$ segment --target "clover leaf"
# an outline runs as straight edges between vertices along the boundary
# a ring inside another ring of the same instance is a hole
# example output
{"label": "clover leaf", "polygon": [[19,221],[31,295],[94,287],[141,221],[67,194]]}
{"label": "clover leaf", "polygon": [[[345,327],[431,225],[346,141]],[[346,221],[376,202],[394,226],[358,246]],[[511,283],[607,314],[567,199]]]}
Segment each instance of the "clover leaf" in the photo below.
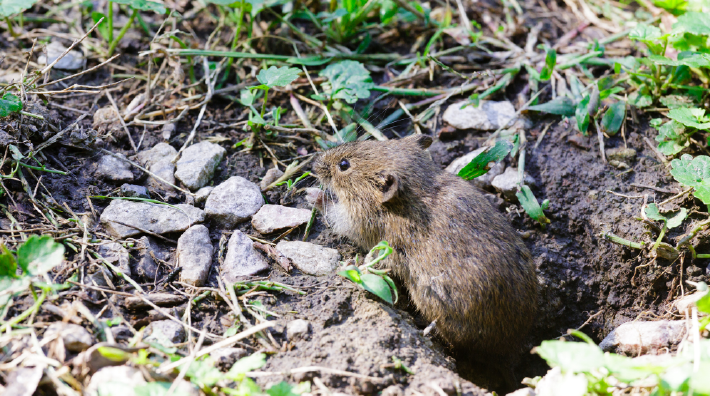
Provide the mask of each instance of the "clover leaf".
{"label": "clover leaf", "polygon": [[328,82],[324,83],[323,87],[326,93],[333,99],[342,99],[349,103],[354,103],[359,99],[367,99],[370,95],[370,90],[375,86],[370,76],[370,72],[360,63],[356,61],[347,60],[330,65],[318,74],[327,78]]}
{"label": "clover leaf", "polygon": [[9,116],[12,113],[16,113],[22,110],[23,106],[21,100],[15,95],[11,93],[6,93],[0,100],[0,118]]}
{"label": "clover leaf", "polygon": [[687,210],[683,207],[679,212],[679,213],[672,217],[667,216],[660,213],[659,209],[655,203],[650,203],[645,209],[645,213],[647,217],[653,220],[663,222],[668,229],[674,228],[680,225],[687,216]]}
{"label": "clover leaf", "polygon": [[60,264],[64,257],[64,246],[55,242],[53,238],[49,236],[41,236],[33,235],[23,244],[17,249],[17,261],[19,266],[28,274],[35,275],[45,273]]}
{"label": "clover leaf", "polygon": [[628,37],[633,40],[644,41],[653,41],[657,40],[662,37],[662,33],[660,29],[656,27],[643,24],[639,24],[633,29],[629,33]]}
{"label": "clover leaf", "polygon": [[294,81],[302,70],[295,68],[290,68],[286,66],[279,68],[272,66],[268,69],[262,69],[257,76],[258,81],[262,84],[270,88],[277,86],[284,87]]}
{"label": "clover leaf", "polygon": [[705,116],[705,110],[698,108],[678,108],[670,110],[668,117],[687,126],[699,129],[706,129],[710,128],[710,117]]}
{"label": "clover leaf", "polygon": [[659,135],[654,139],[659,142],[658,149],[665,155],[675,155],[689,145],[688,137],[685,133],[685,127],[680,123],[672,120],[658,127]]}
{"label": "clover leaf", "polygon": [[677,22],[673,24],[673,33],[676,34],[685,32],[698,35],[710,35],[710,14],[701,12],[687,12],[679,17],[678,16]]}
{"label": "clover leaf", "polygon": [[10,16],[21,12],[32,7],[39,0],[0,0],[0,18],[5,18]]}
{"label": "clover leaf", "polygon": [[672,168],[670,172],[675,180],[688,187],[692,187],[695,189],[694,196],[702,201],[707,205],[710,205],[710,157],[706,156],[698,156],[694,158],[690,154],[685,154],[679,159],[674,159],[671,163]]}

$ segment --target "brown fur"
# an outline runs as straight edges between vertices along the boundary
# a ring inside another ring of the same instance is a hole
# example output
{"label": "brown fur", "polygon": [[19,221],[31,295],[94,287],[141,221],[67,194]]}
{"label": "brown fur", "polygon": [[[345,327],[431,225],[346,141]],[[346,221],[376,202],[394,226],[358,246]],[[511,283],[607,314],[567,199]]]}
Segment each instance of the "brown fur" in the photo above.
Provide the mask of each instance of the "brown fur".
{"label": "brown fur", "polygon": [[[403,139],[384,142],[370,141],[343,144],[326,152],[317,159],[314,170],[327,192],[338,201],[326,199],[322,209],[329,224],[338,233],[351,239],[366,250],[383,240],[389,242],[395,251],[383,262],[408,289],[413,302],[427,320],[436,320],[436,330],[449,342],[461,350],[474,351],[483,356],[509,357],[518,353],[523,339],[532,324],[537,308],[537,280],[530,254],[517,234],[502,216],[474,186],[458,177],[443,171],[433,163],[425,150],[432,140],[422,135],[416,135]],[[349,160],[350,169],[341,172],[338,166],[343,159]]]}

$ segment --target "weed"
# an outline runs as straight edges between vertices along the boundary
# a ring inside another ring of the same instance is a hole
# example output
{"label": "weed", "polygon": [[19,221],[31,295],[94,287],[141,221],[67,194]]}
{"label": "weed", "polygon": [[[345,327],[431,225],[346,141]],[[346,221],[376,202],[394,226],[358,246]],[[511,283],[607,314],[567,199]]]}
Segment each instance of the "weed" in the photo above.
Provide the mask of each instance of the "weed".
{"label": "weed", "polygon": [[337,274],[355,283],[360,288],[370,292],[390,304],[396,303],[398,299],[397,289],[393,281],[387,274],[388,270],[376,270],[373,266],[390,255],[394,251],[386,241],[382,241],[371,249],[368,255],[373,257],[373,261],[357,266],[357,256],[355,259],[355,265],[350,265],[344,266]]}

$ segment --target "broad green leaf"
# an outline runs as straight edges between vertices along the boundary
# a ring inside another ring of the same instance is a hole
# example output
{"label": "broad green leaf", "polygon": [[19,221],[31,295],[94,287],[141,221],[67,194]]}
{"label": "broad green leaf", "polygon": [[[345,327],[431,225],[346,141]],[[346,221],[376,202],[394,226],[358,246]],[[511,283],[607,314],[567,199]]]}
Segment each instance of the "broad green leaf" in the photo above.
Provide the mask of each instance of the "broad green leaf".
{"label": "broad green leaf", "polygon": [[538,78],[542,81],[546,81],[550,79],[553,71],[556,64],[556,50],[552,48],[547,48],[546,52],[545,65],[542,69]]}
{"label": "broad green leaf", "polygon": [[284,381],[282,381],[270,387],[266,392],[269,396],[298,396],[299,394],[294,392],[295,387]]}
{"label": "broad green leaf", "polygon": [[698,156],[694,158],[686,153],[679,159],[674,159],[671,163],[672,168],[670,173],[677,181],[686,186],[695,188],[694,196],[702,201],[707,205],[710,205],[710,157],[706,156]]}
{"label": "broad green leaf", "polygon": [[458,176],[459,176],[466,180],[470,180],[483,175],[489,171],[489,162],[498,162],[506,157],[513,147],[513,143],[508,140],[500,139],[494,146],[479,154],[468,164],[458,172]]}
{"label": "broad green leaf", "polygon": [[356,61],[347,60],[330,65],[318,74],[325,77],[329,80],[322,85],[325,92],[331,97],[335,99],[342,99],[349,103],[354,103],[359,99],[364,99],[369,98],[371,89],[375,86],[370,76],[370,72],[360,63]]}
{"label": "broad green leaf", "polygon": [[685,58],[681,58],[680,55],[678,60],[674,60],[663,56],[651,54],[647,58],[655,63],[660,65],[675,66],[685,66],[698,68],[705,67],[710,67],[710,54],[691,54]]}
{"label": "broad green leaf", "polygon": [[0,18],[5,18],[21,12],[32,7],[39,0],[0,0]]}
{"label": "broad green leaf", "polygon": [[528,110],[540,111],[542,112],[570,117],[575,115],[575,104],[570,98],[562,96],[558,96],[557,98],[549,102],[542,104],[532,106],[528,107]]}
{"label": "broad green leaf", "polygon": [[688,0],[654,0],[653,2],[656,6],[667,10],[675,15],[679,15],[683,14],[686,10],[688,5]]}
{"label": "broad green leaf", "polygon": [[549,223],[551,222],[545,215],[540,205],[530,189],[527,185],[523,185],[521,191],[516,192],[516,197],[517,197],[521,205],[527,214],[533,219],[537,221],[542,225]]}
{"label": "broad green leaf", "polygon": [[266,355],[262,353],[255,353],[237,361],[226,374],[227,378],[235,380],[241,380],[244,374],[253,370],[258,369],[262,367],[266,364]]}
{"label": "broad green leaf", "polygon": [[10,251],[8,251],[5,245],[0,245],[0,278],[5,277],[17,278],[16,271],[17,267],[17,263],[14,257]]}
{"label": "broad green leaf", "polygon": [[379,15],[381,23],[385,25],[389,24],[393,18],[396,14],[399,8],[396,2],[392,0],[382,0],[379,10]]}
{"label": "broad green leaf", "polygon": [[643,94],[637,93],[639,92],[635,92],[628,96],[629,104],[630,104],[638,108],[642,108],[650,106],[653,102],[653,99],[651,95]]}
{"label": "broad green leaf", "polygon": [[284,87],[297,79],[301,70],[296,68],[292,68],[285,66],[278,68],[275,66],[271,66],[270,68],[261,70],[257,76],[258,81],[270,88],[277,86]]}
{"label": "broad green leaf", "polygon": [[688,367],[688,364],[683,366],[675,367],[671,367],[660,376],[660,386],[665,390],[676,392],[682,392],[687,390],[687,384],[692,372],[692,367]]}
{"label": "broad green leaf", "polygon": [[[133,389],[135,396],[164,396],[168,395],[168,391],[172,385],[172,382],[148,382],[148,383],[135,386]],[[179,384],[171,394],[173,396],[191,396],[197,393],[191,392],[188,386],[180,385]],[[189,387],[193,387],[190,384]]]}
{"label": "broad green leaf", "polygon": [[166,9],[164,5],[160,3],[151,1],[143,0],[112,0],[113,2],[121,4],[127,5],[133,9],[137,10],[146,11],[153,11],[159,14],[166,14]]}
{"label": "broad green leaf", "polygon": [[17,96],[13,94],[8,92],[0,100],[0,118],[9,116],[12,113],[16,113],[22,110],[23,106],[21,100]]}
{"label": "broad green leaf", "polygon": [[122,363],[128,361],[131,354],[120,349],[108,346],[100,346],[97,350],[101,356],[113,362],[118,362]]}
{"label": "broad green leaf", "polygon": [[106,16],[102,13],[94,11],[91,14],[92,19],[94,23],[98,23],[101,19],[101,18],[105,18],[104,19],[101,23],[97,28],[97,29],[100,34],[102,38],[107,39],[108,35],[108,25],[106,20]]}
{"label": "broad green leaf", "polygon": [[256,99],[256,92],[258,91],[254,91],[247,89],[245,89],[240,91],[240,98],[239,100],[241,104],[248,107],[253,105]]}
{"label": "broad green leaf", "polygon": [[691,127],[696,128],[701,130],[710,128],[710,117],[705,116],[705,110],[698,108],[678,108],[670,110],[668,117],[685,125]]}
{"label": "broad green leaf", "polygon": [[590,115],[588,109],[588,105],[590,101],[590,96],[586,95],[577,105],[575,111],[575,117],[578,129],[581,132],[586,136],[590,121]]}
{"label": "broad green leaf", "polygon": [[25,158],[25,156],[16,145],[9,144],[8,146],[10,150],[12,158],[17,161],[19,161]]}
{"label": "broad green leaf", "polygon": [[535,350],[551,367],[560,367],[563,372],[582,373],[591,371],[604,366],[604,354],[599,347],[587,343],[556,341],[543,341]]}
{"label": "broad green leaf", "polygon": [[55,243],[52,237],[32,235],[27,241],[18,248],[17,253],[17,257],[18,265],[27,273],[31,275],[36,275],[46,273],[63,262],[64,254],[64,246],[58,243]]}
{"label": "broad green leaf", "polygon": [[680,123],[672,120],[658,127],[659,134],[655,138],[659,143],[658,149],[665,155],[675,155],[689,145],[688,135],[684,133],[686,128]]}
{"label": "broad green leaf", "polygon": [[685,32],[698,35],[710,35],[710,14],[702,12],[687,12],[679,17],[678,16],[677,22],[673,24],[673,33],[675,34]]}
{"label": "broad green leaf", "polygon": [[662,33],[660,29],[656,27],[643,24],[638,24],[635,28],[630,31],[628,37],[633,40],[644,41],[653,41],[657,40],[662,37]]}
{"label": "broad green leaf", "polygon": [[691,99],[686,96],[676,95],[666,95],[659,98],[659,102],[670,109],[685,107],[691,107],[695,104]]}
{"label": "broad green leaf", "polygon": [[381,277],[377,275],[373,274],[361,274],[362,284],[363,288],[379,297],[383,300],[390,304],[393,304],[392,294],[389,286],[387,282]]}
{"label": "broad green leaf", "polygon": [[342,276],[348,279],[357,284],[359,284],[362,282],[359,269],[355,266],[350,265],[344,268],[342,271],[338,272],[338,275]]}
{"label": "broad green leaf", "polygon": [[194,361],[190,366],[186,374],[191,379],[189,380],[200,388],[210,388],[216,384],[220,380],[224,378],[224,376],[219,369],[215,368],[213,359],[209,358],[206,359]]}
{"label": "broad green leaf", "polygon": [[650,203],[645,209],[645,215],[651,219],[665,223],[667,228],[671,229],[676,227],[680,225],[687,215],[687,210],[683,207],[679,212],[679,213],[672,217],[667,216],[660,213],[659,209],[655,203]]}
{"label": "broad green leaf", "polygon": [[616,134],[620,129],[623,122],[626,116],[626,101],[618,101],[610,106],[604,115],[601,122],[601,127],[603,131],[612,136]]}

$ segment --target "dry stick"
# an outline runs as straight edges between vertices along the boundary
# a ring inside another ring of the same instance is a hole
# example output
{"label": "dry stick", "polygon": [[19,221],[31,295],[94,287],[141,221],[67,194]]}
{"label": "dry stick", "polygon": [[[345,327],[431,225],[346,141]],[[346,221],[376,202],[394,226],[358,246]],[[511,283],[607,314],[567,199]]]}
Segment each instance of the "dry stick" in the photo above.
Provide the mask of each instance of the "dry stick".
{"label": "dry stick", "polygon": [[322,137],[323,132],[317,129],[309,127],[310,128],[288,128],[266,124],[263,129],[270,130],[279,132],[290,133],[308,133],[317,135]]}
{"label": "dry stick", "polygon": [[658,204],[658,206],[661,206],[672,201],[681,197],[686,194],[692,190],[693,190],[693,187],[691,187],[686,190],[685,190],[670,198]]}
{"label": "dry stick", "polygon": [[[211,346],[204,348],[195,354],[195,359],[211,353],[219,349],[231,346],[240,340],[250,336],[258,332],[275,325],[276,321],[268,321],[254,326],[240,333],[228,338],[211,345]],[[182,358],[182,359],[159,368],[157,371],[164,374],[169,372],[185,363],[189,358]]]}
{"label": "dry stick", "polygon": [[[181,321],[167,311],[161,308],[146,298],[140,293],[137,292],[133,295],[139,298],[152,307],[157,311],[177,323],[188,329],[197,333],[203,332],[204,330],[197,329]],[[219,339],[223,337],[209,333],[206,333],[206,337],[207,336],[213,339]]]}
{"label": "dry stick", "polygon": [[40,88],[58,83],[59,82],[74,78],[93,71],[109,63],[121,55],[122,54],[117,54],[105,61],[91,68],[85,70],[81,72],[50,82],[36,86]]}
{"label": "dry stick", "polygon": [[647,137],[643,137],[645,142],[654,153],[657,157],[664,165],[668,165],[668,162],[664,155],[655,147]]}
{"label": "dry stick", "polygon": [[72,284],[90,289],[101,292],[119,295],[127,297],[133,297],[133,295],[129,293],[111,290],[98,287],[89,285],[83,284],[69,280],[67,282]]}
{"label": "dry stick", "polygon": [[131,145],[135,153],[138,151],[136,146],[133,140],[127,127],[125,122],[121,116],[120,110],[119,109],[110,92],[106,91],[106,95],[110,101],[119,120],[121,122],[122,126],[128,137]]}
{"label": "dry stick", "polygon": [[112,156],[126,162],[135,167],[141,170],[149,175],[155,179],[160,181],[186,194],[193,195],[193,193],[187,190],[181,188],[169,182],[158,176],[152,172],[132,161],[121,157],[107,150],[99,148],[100,151],[104,153]]}
{"label": "dry stick", "polygon": [[[313,129],[320,134],[323,132],[314,129],[313,126],[300,104],[297,98],[291,93],[290,96],[290,104],[305,127],[306,130]],[[307,70],[305,75],[308,75]],[[305,66],[304,69],[305,71]],[[310,77],[309,80],[310,82]]]}
{"label": "dry stick", "polygon": [[31,156],[38,153],[47,147],[51,145],[60,139],[66,132],[70,130],[74,127],[81,121],[90,114],[91,110],[96,104],[99,98],[97,97],[91,107],[90,110],[84,113],[78,117],[76,121],[40,145],[35,149],[33,153],[27,156]]}
{"label": "dry stick", "polygon": [[595,118],[594,121],[597,131],[597,137],[601,154],[602,160],[606,163],[607,161],[604,146],[604,136],[602,131],[597,120]]}
{"label": "dry stick", "polygon": [[203,60],[203,64],[205,71],[205,76],[206,84],[208,88],[208,92],[206,96],[199,114],[194,126],[187,139],[183,145],[175,156],[172,160],[173,164],[177,161],[181,154],[193,140],[196,134],[196,131],[201,122],[203,117],[206,110],[207,105],[211,100],[214,93],[214,83],[211,81],[209,68],[206,57]]}
{"label": "dry stick", "polygon": [[295,374],[317,371],[327,374],[346,376],[368,380],[380,383],[384,381],[384,378],[374,377],[342,370],[316,366],[308,366],[280,372],[261,372],[253,371],[245,374],[248,376],[256,378],[279,375],[287,376]]}

